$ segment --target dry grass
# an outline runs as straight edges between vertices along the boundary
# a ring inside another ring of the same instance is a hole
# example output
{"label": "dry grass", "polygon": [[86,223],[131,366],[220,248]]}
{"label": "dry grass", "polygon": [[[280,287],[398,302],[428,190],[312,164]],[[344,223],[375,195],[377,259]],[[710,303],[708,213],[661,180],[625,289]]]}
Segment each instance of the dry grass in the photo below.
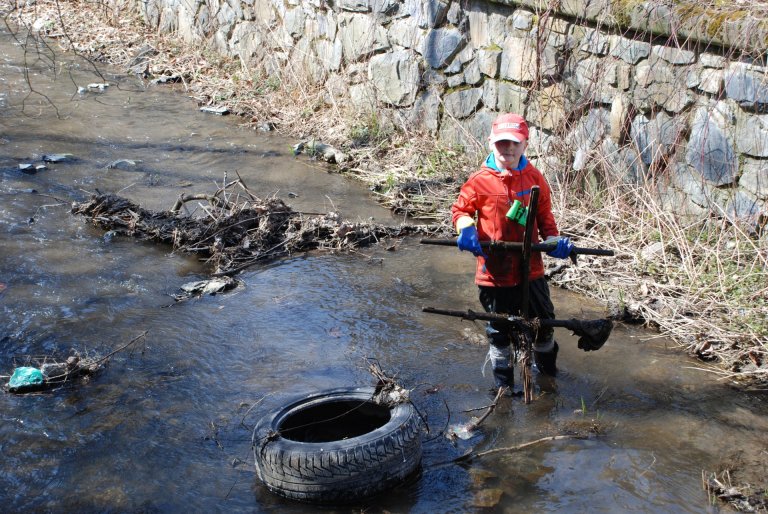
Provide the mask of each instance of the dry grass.
{"label": "dry grass", "polygon": [[[552,277],[554,283],[590,295],[612,306],[618,318],[643,321],[705,361],[717,361],[705,368],[727,379],[760,386],[768,383],[768,261],[766,235],[760,236],[720,215],[693,218],[669,213],[663,204],[660,185],[650,183],[639,186],[622,183],[597,154],[593,160],[601,165],[585,174],[553,178],[555,210],[563,232],[574,237],[581,246],[602,246],[616,250],[616,259],[582,257],[579,267],[566,267]],[[209,49],[182,45],[177,39],[150,31],[132,13],[107,11],[102,8],[73,8],[76,4],[39,0],[34,6],[5,13],[10,22],[30,26],[37,20],[45,20],[39,36],[85,57],[126,69],[145,41],[157,52],[146,62],[149,76],[174,76],[180,80],[184,89],[202,104],[224,106],[241,116],[246,125],[274,124],[283,134],[300,139],[311,137],[342,149],[350,158],[339,169],[367,182],[383,204],[398,212],[431,219],[449,228],[448,208],[462,181],[478,162],[458,149],[435,143],[434,137],[411,130],[406,122],[390,111],[361,114],[327,96],[326,90],[305,80],[289,63],[278,72],[267,74],[250,71],[237,60],[221,57]],[[93,16],[94,9],[103,16]]]}
{"label": "dry grass", "polygon": [[[658,328],[661,334],[677,342],[687,351],[705,361],[719,361],[716,367],[705,367],[725,378],[756,385],[768,383],[768,234],[756,234],[753,225],[729,220],[723,213],[707,216],[688,216],[672,214],[664,205],[658,185],[650,183],[641,187],[607,179],[593,190],[561,182],[555,208],[559,216],[562,231],[583,241],[617,250],[615,259],[592,258],[588,264],[569,268],[552,278],[553,282],[596,298],[609,304],[618,318],[641,321]],[[579,195],[567,193],[579,190]]]}

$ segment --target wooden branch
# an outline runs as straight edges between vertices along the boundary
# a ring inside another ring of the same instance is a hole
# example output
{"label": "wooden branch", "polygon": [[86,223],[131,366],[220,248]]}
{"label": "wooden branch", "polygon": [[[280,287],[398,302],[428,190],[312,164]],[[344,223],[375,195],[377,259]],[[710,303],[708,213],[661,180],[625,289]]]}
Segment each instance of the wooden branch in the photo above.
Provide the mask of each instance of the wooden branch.
{"label": "wooden branch", "polygon": [[462,462],[481,457],[497,453],[518,451],[544,442],[569,439],[586,439],[586,436],[568,435],[559,435],[553,436],[545,437],[510,447],[497,448],[477,453],[471,452],[456,458],[452,462]]}
{"label": "wooden branch", "polygon": [[176,202],[170,210],[170,212],[178,212],[185,203],[191,201],[199,200],[203,200],[207,201],[212,205],[216,207],[222,207],[223,201],[215,195],[202,194],[183,194],[185,193],[179,195],[179,197]]}
{"label": "wooden branch", "polygon": [[145,331],[132,339],[128,342],[107,354],[106,356],[102,357],[95,362],[98,364],[105,361],[112,356],[117,353],[123,350],[140,339],[146,336],[148,332],[146,329]]}
{"label": "wooden branch", "polygon": [[237,175],[239,184],[247,194],[248,194],[252,201],[259,201],[259,199],[251,193],[250,189],[249,189],[240,175],[238,171],[235,171],[236,175]]}
{"label": "wooden branch", "polygon": [[[499,387],[493,402],[488,406],[482,416],[478,418],[474,418],[460,430],[462,432],[470,433],[477,429],[482,422],[495,410],[499,400],[506,390],[510,389],[507,387]],[[460,437],[458,431],[454,429],[451,433],[447,435],[449,439],[455,439],[456,437]]]}
{"label": "wooden branch", "polygon": [[479,418],[468,426],[468,431],[475,430],[495,409],[499,400],[506,390],[508,390],[508,387],[499,387],[496,395],[492,403],[488,407],[485,413]]}

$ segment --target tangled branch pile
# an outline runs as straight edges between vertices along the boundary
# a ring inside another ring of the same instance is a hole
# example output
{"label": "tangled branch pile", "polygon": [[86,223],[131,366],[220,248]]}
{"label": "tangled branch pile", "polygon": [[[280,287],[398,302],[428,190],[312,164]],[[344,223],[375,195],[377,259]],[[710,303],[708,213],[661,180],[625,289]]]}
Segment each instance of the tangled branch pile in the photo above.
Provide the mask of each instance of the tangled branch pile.
{"label": "tangled branch pile", "polygon": [[[125,198],[110,194],[94,194],[88,201],[73,204],[72,213],[86,216],[95,225],[118,234],[172,245],[175,250],[202,255],[214,267],[214,275],[231,275],[254,264],[310,250],[347,250],[376,243],[381,239],[430,232],[430,226],[404,225],[397,228],[368,223],[352,223],[341,219],[339,213],[310,214],[294,211],[279,198],[260,199],[250,194],[241,181],[237,180],[225,185],[213,195],[183,195],[170,211],[156,212],[144,209]],[[205,200],[208,204],[202,206],[204,216],[183,215],[179,212],[183,204],[194,200]],[[247,193],[247,200],[229,193],[234,186],[240,186]]]}

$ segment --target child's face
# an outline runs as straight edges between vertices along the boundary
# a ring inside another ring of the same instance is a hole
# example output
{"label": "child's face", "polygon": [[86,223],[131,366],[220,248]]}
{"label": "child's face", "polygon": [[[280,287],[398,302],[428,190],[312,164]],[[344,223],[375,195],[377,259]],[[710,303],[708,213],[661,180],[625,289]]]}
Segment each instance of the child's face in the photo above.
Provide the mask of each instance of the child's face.
{"label": "child's face", "polygon": [[516,168],[519,164],[520,158],[523,154],[527,146],[527,141],[517,142],[509,140],[501,140],[491,144],[490,145],[491,150],[494,154],[497,165],[501,168],[509,170]]}

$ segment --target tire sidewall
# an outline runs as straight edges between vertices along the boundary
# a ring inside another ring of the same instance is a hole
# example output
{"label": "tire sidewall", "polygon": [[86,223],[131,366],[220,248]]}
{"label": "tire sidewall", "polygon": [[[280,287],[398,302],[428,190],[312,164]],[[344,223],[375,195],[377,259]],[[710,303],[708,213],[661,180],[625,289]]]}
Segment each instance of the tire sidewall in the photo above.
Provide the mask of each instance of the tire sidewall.
{"label": "tire sidewall", "polygon": [[[375,392],[375,387],[361,387],[357,388],[340,388],[316,392],[304,397],[294,399],[286,405],[263,419],[257,427],[256,431],[259,442],[269,438],[270,434],[279,434],[281,426],[285,420],[301,411],[333,400],[340,399],[365,402],[370,402]],[[348,449],[356,447],[369,441],[379,439],[395,431],[407,421],[410,416],[412,407],[407,403],[403,403],[390,408],[390,420],[379,428],[361,435],[342,440],[317,443],[294,441],[280,436],[281,446],[284,451],[328,451]]]}
{"label": "tire sidewall", "polygon": [[[328,454],[354,453],[356,449],[372,446],[383,441],[403,440],[403,434],[418,430],[418,422],[415,418],[415,410],[410,403],[403,403],[389,407],[390,419],[380,427],[355,437],[325,442],[304,442],[287,439],[280,435],[280,427],[288,418],[301,411],[337,400],[349,401],[372,402],[372,398],[376,391],[375,387],[360,387],[356,388],[339,388],[315,392],[289,401],[286,405],[263,417],[256,426],[254,443],[258,478],[273,492],[294,499],[290,491],[283,490],[282,485],[272,478],[268,477],[262,460],[267,453],[276,454],[283,456],[313,454],[317,455]],[[416,470],[421,459],[421,445],[420,436],[415,451],[402,457],[409,460],[408,467]],[[378,473],[385,474],[390,470],[367,469],[372,483],[379,481]],[[323,495],[318,493],[317,497],[301,498],[305,501],[317,500],[323,502]],[[385,484],[381,483],[381,490],[385,489]],[[386,485],[391,485],[389,478]]]}

